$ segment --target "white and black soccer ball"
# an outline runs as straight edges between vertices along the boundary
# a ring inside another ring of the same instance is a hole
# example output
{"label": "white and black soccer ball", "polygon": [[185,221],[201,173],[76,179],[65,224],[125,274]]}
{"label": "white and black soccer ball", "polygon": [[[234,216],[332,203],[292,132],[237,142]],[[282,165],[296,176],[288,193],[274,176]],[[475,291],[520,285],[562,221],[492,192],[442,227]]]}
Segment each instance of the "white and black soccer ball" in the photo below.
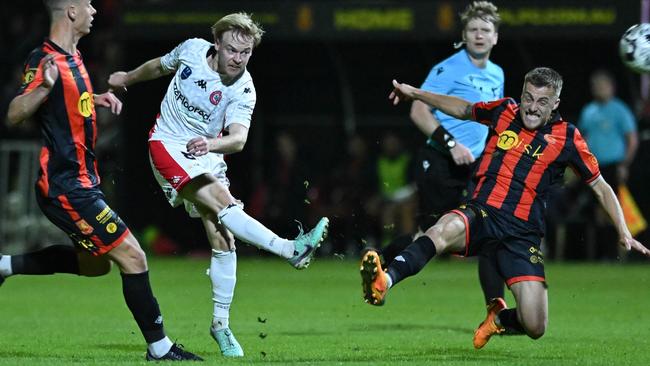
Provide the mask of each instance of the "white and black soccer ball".
{"label": "white and black soccer ball", "polygon": [[626,66],[635,71],[641,73],[650,73],[650,23],[640,23],[629,28],[622,36],[619,43],[619,50],[622,61]]}

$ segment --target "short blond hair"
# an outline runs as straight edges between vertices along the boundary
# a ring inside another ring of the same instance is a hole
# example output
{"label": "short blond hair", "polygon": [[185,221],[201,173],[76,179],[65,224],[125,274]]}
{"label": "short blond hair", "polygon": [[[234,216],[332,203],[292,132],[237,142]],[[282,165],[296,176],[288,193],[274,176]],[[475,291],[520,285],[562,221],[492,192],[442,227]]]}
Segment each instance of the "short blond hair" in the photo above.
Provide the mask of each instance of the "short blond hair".
{"label": "short blond hair", "polygon": [[221,40],[221,36],[228,31],[233,31],[252,38],[254,42],[254,46],[259,46],[264,31],[259,24],[252,20],[251,16],[248,13],[240,12],[226,15],[217,21],[211,28],[215,40]]}
{"label": "short blond hair", "polygon": [[559,97],[563,86],[563,79],[561,75],[556,71],[550,68],[546,67],[538,67],[528,72],[525,76],[524,84],[528,83],[538,88],[544,87],[548,87],[553,88],[557,97]]}
{"label": "short blond hair", "polygon": [[496,32],[497,31],[501,22],[501,19],[498,12],[498,8],[494,4],[489,1],[475,1],[469,4],[459,15],[464,29],[472,19],[479,19],[493,24]]}

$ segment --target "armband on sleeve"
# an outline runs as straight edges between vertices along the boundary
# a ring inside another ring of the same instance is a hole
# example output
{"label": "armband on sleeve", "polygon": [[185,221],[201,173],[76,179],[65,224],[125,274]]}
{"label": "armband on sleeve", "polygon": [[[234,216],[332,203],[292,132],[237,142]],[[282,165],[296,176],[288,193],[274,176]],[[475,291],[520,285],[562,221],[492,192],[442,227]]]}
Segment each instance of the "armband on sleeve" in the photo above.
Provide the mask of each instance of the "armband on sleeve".
{"label": "armband on sleeve", "polygon": [[456,142],[453,136],[441,125],[436,128],[431,136],[431,140],[435,142],[446,149],[449,150],[456,146]]}

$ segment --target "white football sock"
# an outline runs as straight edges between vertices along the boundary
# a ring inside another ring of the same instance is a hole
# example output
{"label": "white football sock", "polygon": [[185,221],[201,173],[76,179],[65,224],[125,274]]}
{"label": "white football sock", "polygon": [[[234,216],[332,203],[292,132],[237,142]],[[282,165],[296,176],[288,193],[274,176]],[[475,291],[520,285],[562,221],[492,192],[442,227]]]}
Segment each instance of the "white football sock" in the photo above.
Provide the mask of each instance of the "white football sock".
{"label": "white football sock", "polygon": [[160,340],[153,343],[148,344],[148,349],[151,354],[156,358],[160,358],[167,354],[171,348],[173,344],[169,338],[166,336]]}
{"label": "white football sock", "polygon": [[8,277],[12,275],[13,274],[11,264],[11,256],[7,255],[2,255],[0,258],[0,274],[4,277]]}
{"label": "white football sock", "polygon": [[212,326],[215,330],[226,328],[229,326],[229,310],[232,302],[236,280],[236,264],[237,257],[234,251],[223,252],[212,249],[212,253],[209,274],[211,280],[214,306]]}
{"label": "white football sock", "polygon": [[218,216],[220,221],[226,228],[232,232],[234,236],[243,241],[252,245],[288,259],[294,256],[294,246],[293,241],[281,238],[267,228],[259,222],[246,214],[239,206],[232,205],[219,212]]}

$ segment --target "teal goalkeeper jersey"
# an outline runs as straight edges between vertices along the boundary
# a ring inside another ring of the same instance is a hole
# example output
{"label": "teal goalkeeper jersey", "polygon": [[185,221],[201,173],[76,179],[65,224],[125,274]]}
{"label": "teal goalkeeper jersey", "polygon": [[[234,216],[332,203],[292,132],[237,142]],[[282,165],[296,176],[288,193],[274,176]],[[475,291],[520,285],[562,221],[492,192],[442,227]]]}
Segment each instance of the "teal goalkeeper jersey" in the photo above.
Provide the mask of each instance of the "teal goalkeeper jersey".
{"label": "teal goalkeeper jersey", "polygon": [[[474,103],[482,101],[490,101],[503,98],[504,92],[504,74],[502,68],[488,60],[486,68],[480,68],[472,64],[465,49],[463,49],[433,67],[420,89],[435,93],[455,96]],[[488,128],[476,122],[459,120],[437,110],[432,110],[435,116],[448,131],[454,136],[456,140],[470,149],[474,157],[478,158],[483,151],[488,132]],[[428,143],[432,143],[429,139]]]}

